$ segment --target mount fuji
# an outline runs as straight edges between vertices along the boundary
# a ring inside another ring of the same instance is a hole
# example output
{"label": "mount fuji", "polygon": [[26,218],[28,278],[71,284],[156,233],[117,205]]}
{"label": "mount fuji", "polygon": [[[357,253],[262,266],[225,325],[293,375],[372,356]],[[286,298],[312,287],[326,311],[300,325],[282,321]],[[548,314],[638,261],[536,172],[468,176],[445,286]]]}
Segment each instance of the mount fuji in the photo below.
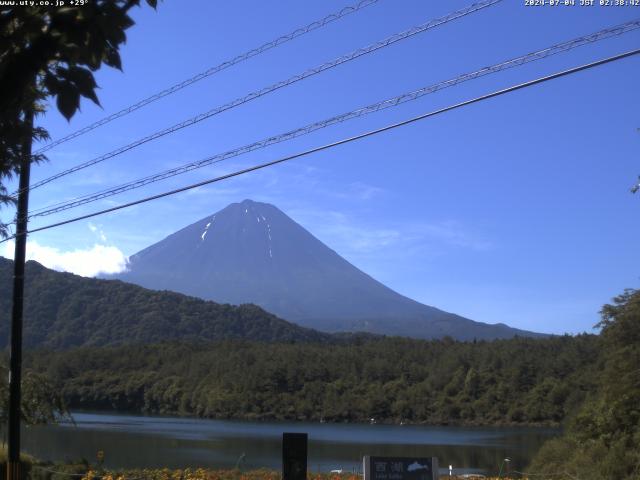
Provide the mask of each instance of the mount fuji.
{"label": "mount fuji", "polygon": [[541,336],[536,333],[512,328],[504,324],[490,324],[478,322],[417,302],[390,289],[354,266],[273,205],[246,200],[233,204],[176,232],[130,257],[127,271],[111,277],[155,290],[169,290],[223,303],[238,304],[253,303],[285,319],[306,327],[328,332],[357,331],[422,338],[440,338],[447,335],[459,340],[509,338],[515,336]]}

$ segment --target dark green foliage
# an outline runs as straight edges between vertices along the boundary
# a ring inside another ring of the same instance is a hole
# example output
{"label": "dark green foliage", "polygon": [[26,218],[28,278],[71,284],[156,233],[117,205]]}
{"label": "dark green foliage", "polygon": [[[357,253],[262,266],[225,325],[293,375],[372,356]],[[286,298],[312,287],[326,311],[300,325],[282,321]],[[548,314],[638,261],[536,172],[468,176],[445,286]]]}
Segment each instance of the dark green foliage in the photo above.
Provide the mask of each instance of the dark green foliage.
{"label": "dark green foliage", "polygon": [[[55,98],[58,109],[68,121],[79,108],[81,95],[99,105],[96,93],[97,85],[92,73],[100,68],[102,64],[121,69],[119,49],[126,39],[125,30],[134,24],[128,13],[132,7],[140,4],[140,0],[92,0],[79,5],[56,6],[54,2],[30,2],[35,5],[18,5],[11,7],[0,7],[0,104],[0,206],[15,202],[2,183],[3,179],[19,173],[21,160],[28,139],[41,140],[49,138],[47,131],[41,128],[33,128],[28,112],[43,113],[45,102],[49,97]],[[7,235],[7,226],[0,221],[0,238]],[[36,163],[45,159],[44,155],[34,155],[31,160]],[[147,0],[147,4],[155,8],[158,0]]]}
{"label": "dark green foliage", "polygon": [[[58,109],[69,120],[79,107],[79,97],[83,96],[99,104],[95,91],[96,84],[92,74],[103,64],[121,69],[119,48],[126,40],[125,30],[135,24],[128,14],[132,6],[139,5],[140,0],[94,0],[79,6],[31,6],[5,7],[0,10],[0,87],[3,93],[1,101],[2,109],[16,110],[24,107],[23,98],[32,96],[28,89],[35,87],[47,96],[57,97]],[[157,2],[148,0],[148,4],[155,8]]]}
{"label": "dark green foliage", "polygon": [[590,386],[591,370],[597,357],[598,337],[583,335],[538,339],[519,339],[481,342],[424,341],[398,338],[354,339],[336,344],[271,344],[231,341],[206,344],[170,343],[137,347],[83,348],[60,352],[39,352],[30,354],[29,364],[53,380],[73,408],[127,410],[147,413],[191,415],[213,418],[277,419],[349,422],[368,420],[442,424],[558,424],[580,403]]}
{"label": "dark green foliage", "polygon": [[604,305],[602,312],[601,353],[594,388],[575,417],[571,420],[566,435],[545,445],[534,460],[530,470],[546,474],[566,472],[572,478],[587,480],[605,479],[628,480],[640,478],[640,291],[628,291],[614,299],[614,305]]}
{"label": "dark green foliage", "polygon": [[[59,389],[55,388],[45,375],[28,370],[23,373],[21,399],[21,420],[28,425],[54,423],[68,416],[66,405],[60,393]],[[0,432],[6,426],[8,419],[9,386],[8,381],[8,368],[0,362]]]}
{"label": "dark green foliage", "polygon": [[[328,341],[332,336],[291,324],[253,305],[232,306],[218,304],[171,292],[152,291],[118,281],[90,279],[71,274],[52,271],[35,262],[28,262],[26,266],[25,293],[24,344],[26,348],[41,347],[54,348],[159,342],[173,339],[194,340],[247,339],[267,341]],[[0,257],[0,344],[7,345],[9,333],[13,262]]]}

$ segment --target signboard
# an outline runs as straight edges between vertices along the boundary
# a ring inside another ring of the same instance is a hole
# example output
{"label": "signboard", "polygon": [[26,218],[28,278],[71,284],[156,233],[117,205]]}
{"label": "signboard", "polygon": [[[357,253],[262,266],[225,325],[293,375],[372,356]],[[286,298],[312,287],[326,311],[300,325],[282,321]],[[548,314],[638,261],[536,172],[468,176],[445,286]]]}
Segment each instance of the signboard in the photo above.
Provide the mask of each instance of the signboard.
{"label": "signboard", "polygon": [[307,474],[307,441],[308,437],[306,433],[283,433],[282,450],[282,462],[283,480],[306,480]]}
{"label": "signboard", "polygon": [[417,457],[383,457],[365,456],[363,460],[364,480],[438,480],[438,462],[436,457],[421,458]]}

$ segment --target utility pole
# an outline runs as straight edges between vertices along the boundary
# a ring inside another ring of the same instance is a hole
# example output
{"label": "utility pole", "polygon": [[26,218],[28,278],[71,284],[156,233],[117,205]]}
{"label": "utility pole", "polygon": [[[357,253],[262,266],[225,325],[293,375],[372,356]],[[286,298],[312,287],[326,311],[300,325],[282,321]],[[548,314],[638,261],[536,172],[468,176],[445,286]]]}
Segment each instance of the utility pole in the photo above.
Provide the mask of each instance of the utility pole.
{"label": "utility pole", "polygon": [[28,104],[25,114],[26,137],[23,141],[20,170],[18,200],[16,216],[16,229],[14,263],[13,294],[10,354],[8,440],[7,480],[20,480],[24,477],[20,461],[20,441],[22,350],[23,314],[24,286],[24,276],[26,253],[28,204],[32,145],[32,140],[34,109],[32,102]]}

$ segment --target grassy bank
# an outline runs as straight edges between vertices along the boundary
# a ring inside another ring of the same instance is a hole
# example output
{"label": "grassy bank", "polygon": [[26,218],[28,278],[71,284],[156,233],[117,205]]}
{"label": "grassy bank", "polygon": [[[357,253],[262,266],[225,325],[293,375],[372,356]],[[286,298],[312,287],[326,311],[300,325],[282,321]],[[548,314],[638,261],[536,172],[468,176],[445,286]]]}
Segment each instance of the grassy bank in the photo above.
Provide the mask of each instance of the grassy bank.
{"label": "grassy bank", "polygon": [[[21,458],[28,479],[39,480],[281,480],[281,471],[268,469],[243,470],[235,469],[209,469],[197,468],[175,469],[141,469],[109,470],[94,466],[84,462],[72,463],[44,463],[29,455],[23,454]],[[307,480],[362,480],[361,474],[347,473],[338,474],[332,473],[318,473],[308,472]],[[6,480],[6,447],[0,447],[0,480]],[[443,475],[440,480],[469,480],[469,477]],[[484,480],[516,480],[515,478],[502,476],[503,477],[485,477]],[[518,480],[528,480],[528,477],[517,477]],[[544,480],[544,477],[536,477],[536,480]],[[562,480],[555,476],[554,480]]]}

